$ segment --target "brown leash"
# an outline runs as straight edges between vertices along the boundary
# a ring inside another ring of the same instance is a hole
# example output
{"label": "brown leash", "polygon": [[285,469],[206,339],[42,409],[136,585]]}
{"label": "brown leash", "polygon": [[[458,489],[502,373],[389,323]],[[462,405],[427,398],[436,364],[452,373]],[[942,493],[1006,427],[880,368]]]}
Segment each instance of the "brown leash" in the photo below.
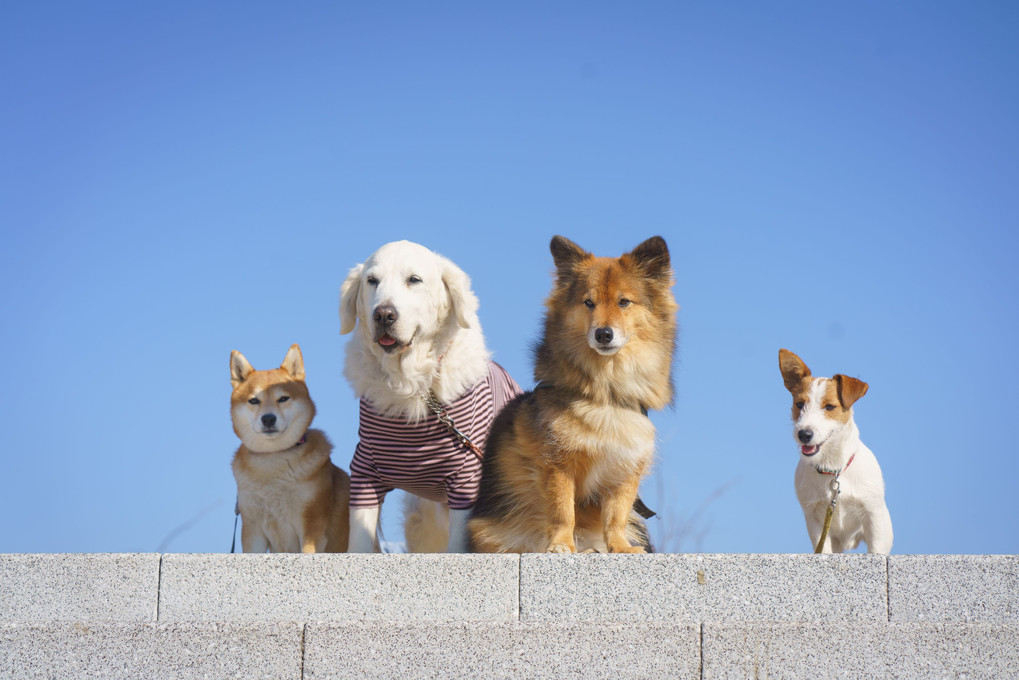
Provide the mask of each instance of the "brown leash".
{"label": "brown leash", "polygon": [[830,486],[832,493],[832,499],[826,511],[821,534],[814,551],[817,554],[821,553],[826,539],[829,532],[838,497],[841,493],[840,489],[839,476],[847,470],[855,458],[855,452],[850,458],[845,467],[837,471],[832,471],[816,466],[814,467],[819,474],[824,474],[833,476]]}

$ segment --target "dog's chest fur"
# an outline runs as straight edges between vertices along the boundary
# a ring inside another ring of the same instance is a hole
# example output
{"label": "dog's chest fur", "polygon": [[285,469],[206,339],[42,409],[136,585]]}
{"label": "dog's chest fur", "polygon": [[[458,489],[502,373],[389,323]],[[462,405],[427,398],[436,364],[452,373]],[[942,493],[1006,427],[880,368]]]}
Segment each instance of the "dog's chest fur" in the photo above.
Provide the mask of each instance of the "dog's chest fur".
{"label": "dog's chest fur", "polygon": [[315,487],[307,482],[328,462],[329,452],[319,450],[316,442],[310,437],[306,443],[282,452],[255,453],[243,446],[238,449],[232,465],[238,488],[238,503],[243,521],[261,529],[275,552],[301,552],[302,514],[312,501]]}
{"label": "dog's chest fur", "polygon": [[585,497],[596,496],[599,490],[644,471],[654,454],[655,430],[649,418],[637,411],[615,405],[599,405],[584,401],[573,402],[550,422],[552,445],[548,453],[555,463],[571,465],[575,468],[578,492]]}

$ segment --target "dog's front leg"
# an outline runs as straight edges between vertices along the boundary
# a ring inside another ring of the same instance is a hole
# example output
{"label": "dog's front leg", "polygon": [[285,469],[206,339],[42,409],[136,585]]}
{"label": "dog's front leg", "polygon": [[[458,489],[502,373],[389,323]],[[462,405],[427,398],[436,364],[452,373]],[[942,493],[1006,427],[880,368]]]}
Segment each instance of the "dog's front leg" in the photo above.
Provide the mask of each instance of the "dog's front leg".
{"label": "dog's front leg", "polygon": [[471,509],[455,509],[449,508],[449,542],[447,548],[447,553],[464,553],[468,552],[468,540],[467,523],[470,517]]}
{"label": "dog's front leg", "polygon": [[371,553],[376,551],[376,537],[380,510],[380,506],[365,508],[349,508],[350,526],[348,548],[347,553]]}
{"label": "dog's front leg", "polygon": [[242,515],[242,529],[241,536],[243,553],[265,553],[269,548],[269,544],[268,539],[261,530],[255,528],[255,521],[250,522],[244,521]]}
{"label": "dog's front leg", "polygon": [[604,537],[609,553],[642,553],[646,552],[642,546],[632,546],[626,538],[626,530],[632,508],[638,492],[639,482],[639,477],[614,490],[614,493],[606,494],[602,504],[602,518]]}
{"label": "dog's front leg", "polygon": [[891,519],[886,504],[882,503],[880,507],[867,515],[864,520],[864,537],[869,553],[882,554],[889,554],[892,548],[893,534]]}
{"label": "dog's front leg", "polygon": [[558,553],[576,553],[574,538],[575,524],[575,496],[573,476],[561,469],[551,468],[544,475],[544,489],[548,524],[547,528],[549,544],[545,552]]}

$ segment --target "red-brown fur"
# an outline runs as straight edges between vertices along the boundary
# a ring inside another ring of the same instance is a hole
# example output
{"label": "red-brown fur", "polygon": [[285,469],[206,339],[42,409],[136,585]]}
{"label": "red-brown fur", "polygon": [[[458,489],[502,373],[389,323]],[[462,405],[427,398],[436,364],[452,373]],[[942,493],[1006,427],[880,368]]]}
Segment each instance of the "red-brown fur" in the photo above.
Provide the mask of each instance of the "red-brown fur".
{"label": "red-brown fur", "polygon": [[[305,382],[303,358],[296,343],[289,350],[280,368],[259,371],[252,368],[243,355],[235,350],[231,355],[231,412],[234,430],[242,442],[235,454],[232,466],[238,487],[238,508],[242,518],[242,544],[244,552],[346,552],[348,540],[349,476],[330,461],[332,445],[322,431],[309,428],[316,411]],[[287,426],[268,435],[260,430],[261,417],[269,413]]]}
{"label": "red-brown fur", "polygon": [[[654,449],[654,427],[641,409],[661,409],[672,401],[671,366],[675,343],[677,305],[671,292],[673,277],[666,243],[656,236],[618,258],[595,257],[567,239],[556,236],[550,246],[557,267],[556,283],[548,300],[543,339],[536,348],[534,375],[540,386],[510,403],[497,418],[487,445],[481,491],[469,527],[472,549],[482,552],[572,552],[586,548],[623,552],[643,552],[648,545],[645,528],[631,513],[640,481],[650,466]],[[608,355],[592,347],[593,329],[608,327],[627,341]]]}

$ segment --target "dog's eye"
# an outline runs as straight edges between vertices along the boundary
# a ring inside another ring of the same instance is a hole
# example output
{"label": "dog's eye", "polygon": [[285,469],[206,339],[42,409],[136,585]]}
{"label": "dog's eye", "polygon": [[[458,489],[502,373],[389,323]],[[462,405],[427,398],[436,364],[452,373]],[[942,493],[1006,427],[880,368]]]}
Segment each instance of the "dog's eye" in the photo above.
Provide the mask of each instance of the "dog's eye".
{"label": "dog's eye", "polygon": [[413,285],[422,283],[422,279],[416,275],[411,275],[407,280],[408,285]]}
{"label": "dog's eye", "polygon": [[369,285],[376,286],[378,285],[379,281],[376,276],[372,275],[369,275],[366,279],[366,281]]}
{"label": "dog's eye", "polygon": [[824,407],[826,411],[832,411],[836,409],[835,405],[831,404],[826,404]]}
{"label": "dog's eye", "polygon": [[259,399],[257,398],[252,398],[248,400],[248,403],[253,405],[257,405],[261,403]]}
{"label": "dog's eye", "polygon": [[619,307],[624,307],[628,306],[632,303],[629,299],[623,298],[618,303]]}
{"label": "dog's eye", "polygon": [[795,403],[795,407],[798,409],[802,410],[805,404],[805,402],[803,401],[799,401]]}
{"label": "dog's eye", "polygon": [[584,303],[587,307],[591,309],[595,308],[595,303],[590,299],[586,299],[585,298]]}
{"label": "dog's eye", "polygon": [[289,401],[290,397],[288,396],[281,396],[277,401],[277,403],[283,403],[287,401]]}

